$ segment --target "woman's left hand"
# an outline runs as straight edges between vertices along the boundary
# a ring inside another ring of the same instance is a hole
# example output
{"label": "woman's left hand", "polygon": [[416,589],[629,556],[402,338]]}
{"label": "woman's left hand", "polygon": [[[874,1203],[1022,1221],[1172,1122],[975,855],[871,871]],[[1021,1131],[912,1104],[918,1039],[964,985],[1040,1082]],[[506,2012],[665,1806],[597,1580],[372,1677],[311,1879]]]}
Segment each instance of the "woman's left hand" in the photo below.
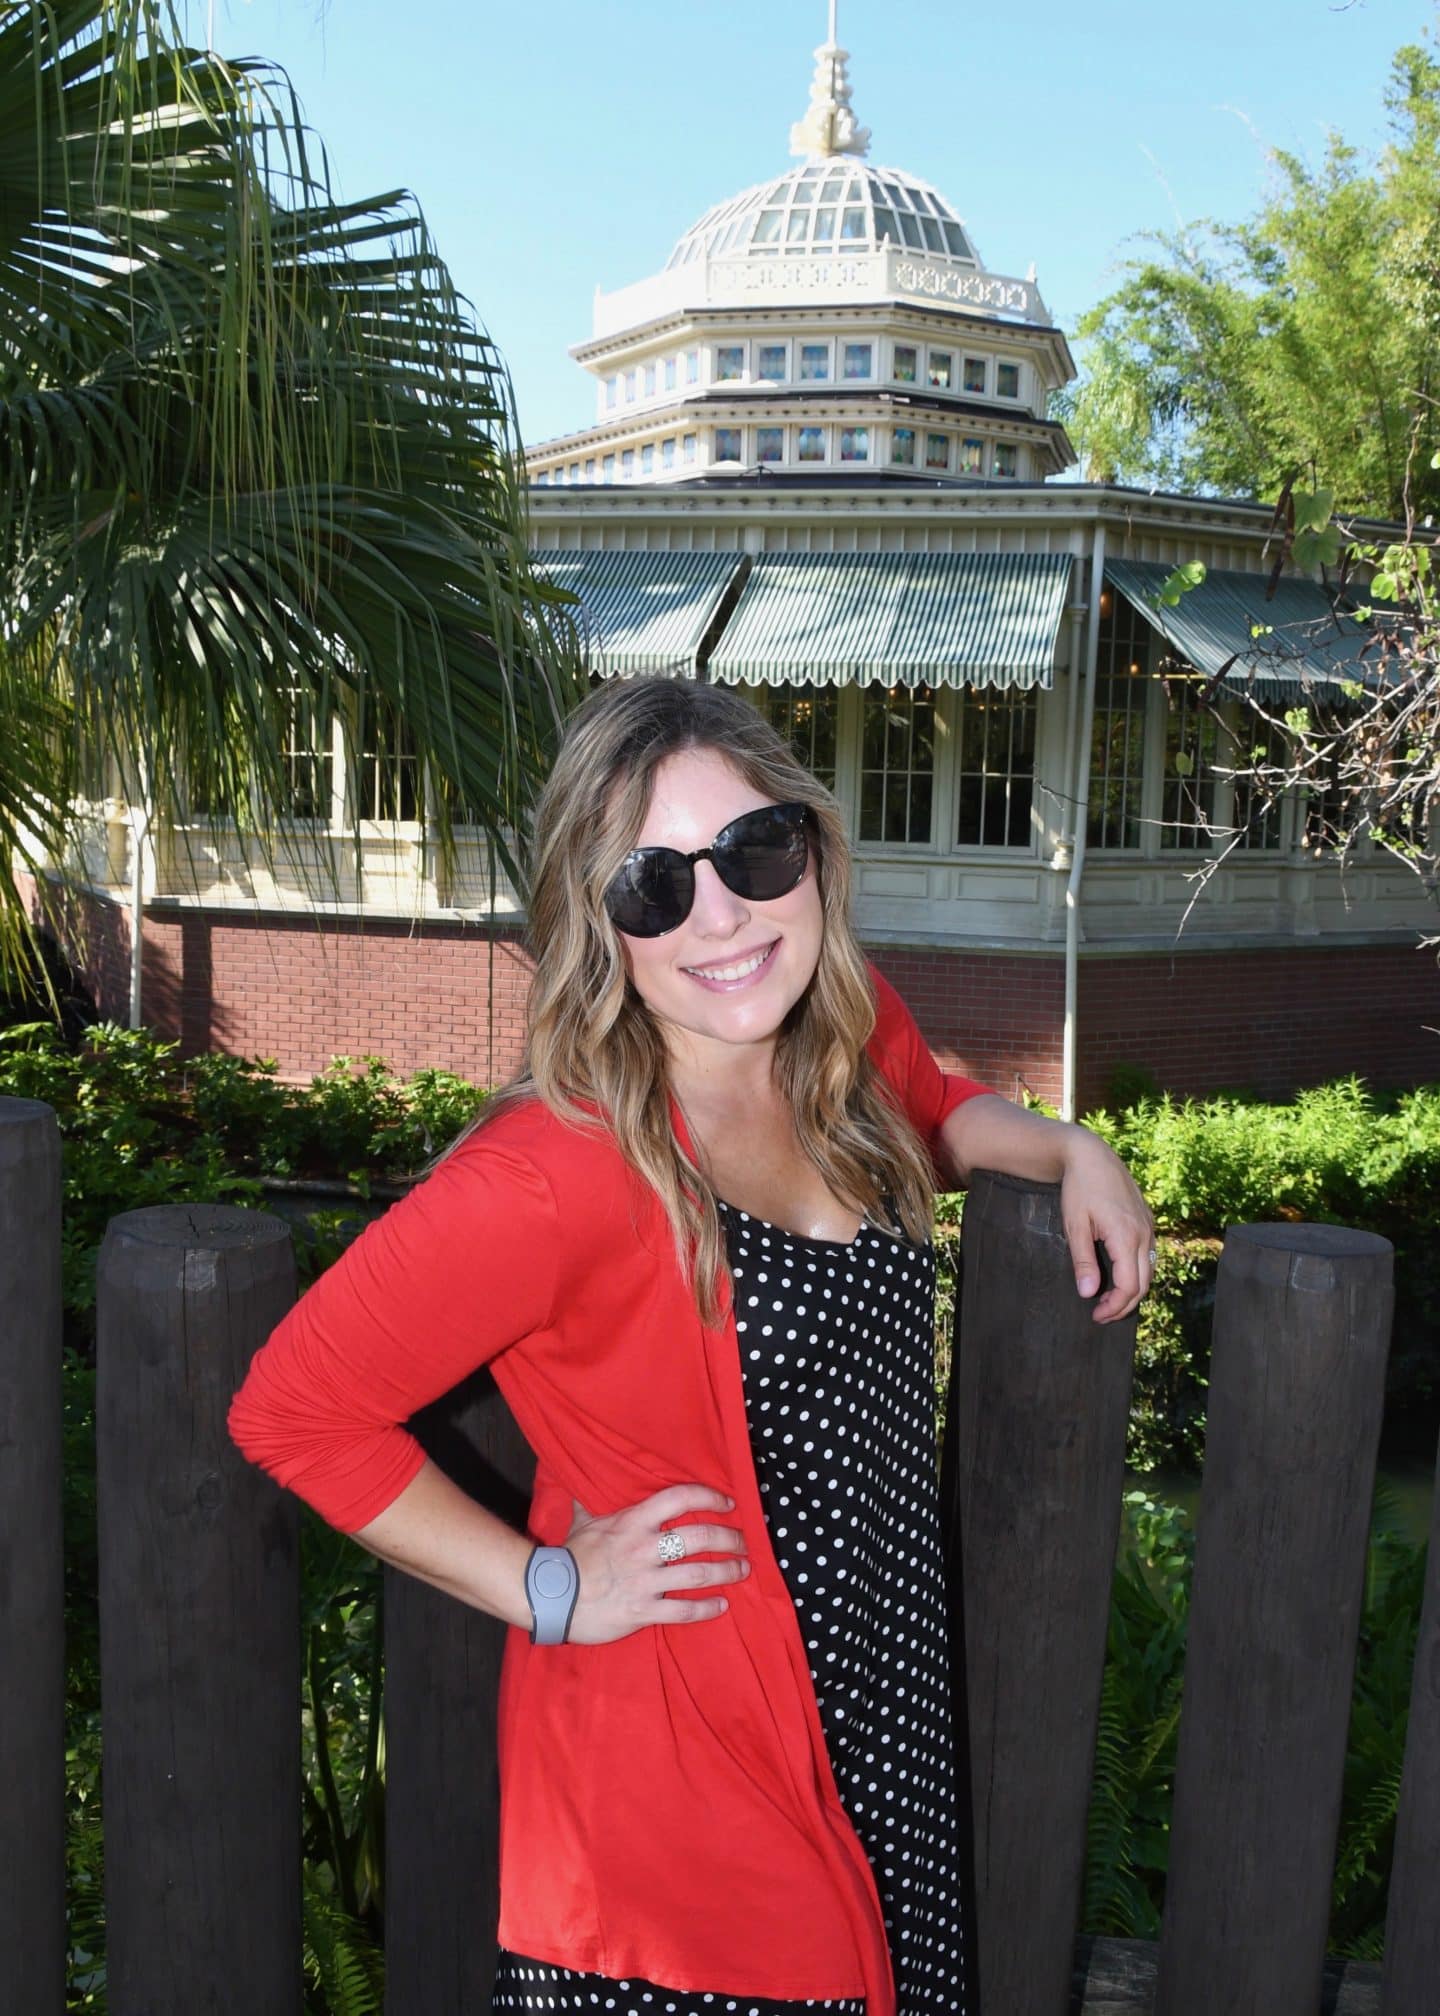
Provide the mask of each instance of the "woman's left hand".
{"label": "woman's left hand", "polygon": [[1086,1299],[1096,1294],[1102,1284],[1095,1241],[1103,1240],[1111,1266],[1112,1282],[1092,1311],[1095,1322],[1111,1322],[1132,1314],[1149,1288],[1154,1268],[1155,1226],[1151,1212],[1124,1164],[1102,1140],[1082,1127],[1072,1126],[1065,1146],[1061,1185],[1062,1217],[1080,1295]]}

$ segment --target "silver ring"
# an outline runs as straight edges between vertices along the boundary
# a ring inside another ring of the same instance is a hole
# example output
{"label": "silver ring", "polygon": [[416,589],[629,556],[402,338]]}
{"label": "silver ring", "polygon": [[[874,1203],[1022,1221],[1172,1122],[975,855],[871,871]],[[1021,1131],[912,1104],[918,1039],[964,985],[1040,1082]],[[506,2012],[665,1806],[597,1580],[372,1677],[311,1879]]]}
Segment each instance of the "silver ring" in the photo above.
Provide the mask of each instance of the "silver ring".
{"label": "silver ring", "polygon": [[683,1532],[676,1530],[670,1530],[661,1533],[658,1538],[659,1561],[663,1564],[669,1564],[685,1558],[686,1548]]}

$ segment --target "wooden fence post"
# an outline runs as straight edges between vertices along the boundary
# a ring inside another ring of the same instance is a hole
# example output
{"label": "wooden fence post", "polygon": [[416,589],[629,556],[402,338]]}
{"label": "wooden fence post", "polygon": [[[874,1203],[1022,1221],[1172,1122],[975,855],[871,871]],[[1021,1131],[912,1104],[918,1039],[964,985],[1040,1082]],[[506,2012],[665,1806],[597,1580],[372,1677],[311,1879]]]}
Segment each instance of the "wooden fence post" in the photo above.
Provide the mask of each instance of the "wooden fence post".
{"label": "wooden fence post", "polygon": [[1440,1977],[1440,1899],[1437,1895],[1437,1873],[1440,1869],[1440,1459],[1437,1455],[1436,1489],[1431,1520],[1426,1586],[1418,1636],[1387,1919],[1382,2016],[1431,2016]]}
{"label": "wooden fence post", "polygon": [[962,1239],[963,1278],[950,1402],[954,1431],[947,1473],[946,1513],[953,1520],[958,1496],[975,1842],[981,2007],[1008,2016],[1064,2016],[1069,2007],[1112,1576],[1117,1543],[1135,1320],[1099,1326],[1078,1294],[1060,1216],[1059,1188],[976,1171],[965,1205]]}
{"label": "wooden fence post", "polygon": [[65,1688],[62,1544],[61,1321],[61,1149],[55,1114],[40,1101],[0,1098],[0,1705],[0,1941],[6,2003],[29,2016],[58,2016],[65,2006],[64,1706]]}
{"label": "wooden fence post", "polygon": [[[498,1778],[494,1722],[506,1625],[402,1572],[386,1567],[384,1584],[386,1671],[386,2016],[471,2016],[488,2008],[495,1966],[498,1905]],[[534,1459],[488,1371],[482,1370],[413,1418],[411,1425],[428,1454],[461,1488],[522,1530],[527,1520]]]}
{"label": "wooden fence post", "polygon": [[1228,1231],[1218,1273],[1204,1466],[1156,2004],[1160,2016],[1307,2016],[1319,2007],[1390,1322],[1392,1248],[1377,1235],[1327,1225],[1244,1225]]}
{"label": "wooden fence post", "polygon": [[110,1221],[98,1266],[97,1445],[109,2016],[196,2016],[199,2011],[240,2009],[290,2016],[301,2012],[298,1523],[296,1502],[242,1458],[228,1436],[225,1413],[254,1353],[294,1300],[294,1267],[288,1227],[264,1213],[201,1204],[140,1209]]}

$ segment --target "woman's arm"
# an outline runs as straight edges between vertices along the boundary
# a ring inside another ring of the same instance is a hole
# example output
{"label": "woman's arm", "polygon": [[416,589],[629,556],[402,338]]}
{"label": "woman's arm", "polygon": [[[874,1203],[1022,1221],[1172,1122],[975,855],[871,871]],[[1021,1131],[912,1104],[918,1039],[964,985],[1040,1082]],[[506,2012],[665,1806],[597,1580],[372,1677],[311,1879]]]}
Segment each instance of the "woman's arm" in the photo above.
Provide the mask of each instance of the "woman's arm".
{"label": "woman's arm", "polygon": [[1037,1181],[1061,1183],[1062,1214],[1080,1295],[1088,1299],[1101,1287],[1095,1244],[1103,1239],[1112,1268],[1112,1285],[1094,1306],[1095,1321],[1108,1322],[1131,1314],[1150,1285],[1155,1221],[1127,1169],[1110,1148],[1085,1128],[1032,1113],[993,1093],[965,1099],[945,1116],[940,1131],[942,1172],[962,1186],[979,1167]]}

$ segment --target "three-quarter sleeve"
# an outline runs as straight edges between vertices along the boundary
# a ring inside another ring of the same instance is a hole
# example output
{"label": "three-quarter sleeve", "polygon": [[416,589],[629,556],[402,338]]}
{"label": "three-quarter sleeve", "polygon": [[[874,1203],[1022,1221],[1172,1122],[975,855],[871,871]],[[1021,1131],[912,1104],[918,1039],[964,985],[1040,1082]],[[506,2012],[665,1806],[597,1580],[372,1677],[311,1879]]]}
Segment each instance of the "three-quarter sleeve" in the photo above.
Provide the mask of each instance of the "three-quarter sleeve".
{"label": "three-quarter sleeve", "polygon": [[483,1129],[361,1235],[297,1303],[255,1357],[228,1411],[228,1430],[242,1453],[341,1530],[354,1532],[387,1507],[421,1469],[426,1456],[417,1439],[401,1424],[478,1367],[546,1322],[554,1294],[561,1230],[553,1192],[540,1168]]}
{"label": "three-quarter sleeve", "polygon": [[970,1098],[993,1090],[983,1083],[941,1070],[906,1004],[889,981],[872,965],[869,970],[877,1001],[877,1025],[867,1047],[872,1061],[898,1093],[907,1115],[935,1159],[940,1148],[940,1129],[951,1112]]}

